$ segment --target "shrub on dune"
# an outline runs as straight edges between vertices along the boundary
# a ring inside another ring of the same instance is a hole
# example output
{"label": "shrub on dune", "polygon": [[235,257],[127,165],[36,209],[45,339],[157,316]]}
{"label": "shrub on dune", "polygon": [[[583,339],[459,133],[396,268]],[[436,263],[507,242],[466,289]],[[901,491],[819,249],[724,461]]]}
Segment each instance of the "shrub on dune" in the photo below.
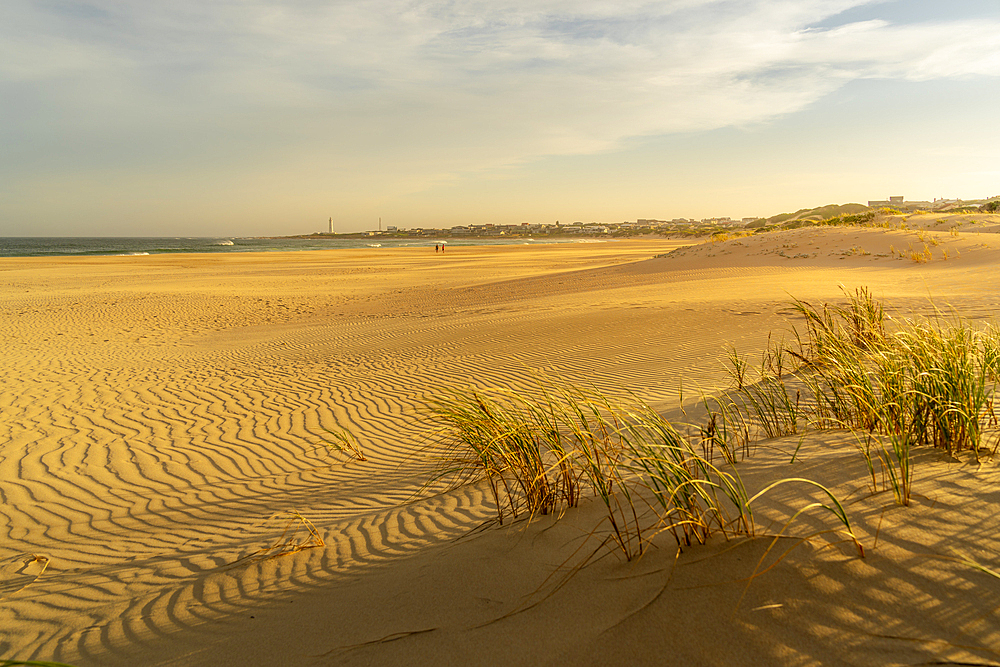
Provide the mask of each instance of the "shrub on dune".
{"label": "shrub on dune", "polygon": [[[769,340],[755,378],[750,377],[750,363],[733,348],[726,353],[734,386],[727,392],[702,399],[709,417],[703,426],[680,429],[639,399],[613,399],[595,390],[543,382],[527,391],[448,388],[429,402],[429,414],[436,427],[437,471],[432,480],[454,486],[485,479],[496,505],[497,519],[563,512],[577,505],[582,495],[597,497],[604,506],[610,542],[629,560],[642,554],[655,534],[670,532],[680,546],[703,543],[713,535],[754,535],[750,498],[736,469],[737,453],[747,454],[752,439],[787,436],[804,428],[846,428],[856,433],[875,491],[879,475],[901,505],[909,504],[912,481],[911,448],[922,445],[938,447],[953,455],[970,450],[979,458],[985,424],[997,425],[992,406],[1000,373],[1000,334],[995,327],[975,327],[959,320],[891,321],[884,306],[864,287],[845,294],[847,305],[811,304],[797,299],[791,303],[806,325],[802,331],[793,328],[794,347]],[[832,512],[863,555],[843,508],[828,489],[821,487],[833,504],[809,503],[806,508],[821,507]]]}
{"label": "shrub on dune", "polygon": [[1000,366],[1000,335],[994,326],[976,327],[957,318],[920,321],[898,320],[892,332],[886,330],[887,317],[884,306],[863,287],[847,295],[847,306],[813,305],[796,299],[792,304],[805,322],[804,332],[794,331],[798,349],[788,351],[802,363],[799,374],[811,399],[805,411],[809,423],[815,428],[848,428],[858,433],[873,482],[880,471],[900,504],[908,504],[912,474],[910,451],[913,446],[924,445],[942,449],[953,455],[970,450],[979,460],[984,425],[997,425],[993,407]]}
{"label": "shrub on dune", "polygon": [[[609,529],[606,541],[630,560],[642,554],[653,537],[668,531],[681,547],[704,542],[716,534],[753,536],[754,524],[748,495],[737,470],[728,464],[716,465],[706,453],[707,441],[687,435],[639,399],[614,400],[599,392],[541,382],[530,394],[504,390],[489,391],[477,388],[452,388],[429,402],[430,415],[437,428],[438,471],[433,480],[453,486],[485,479],[496,503],[498,522],[510,517],[562,512],[576,505],[583,493],[601,501]],[[844,527],[853,539],[848,521]]]}

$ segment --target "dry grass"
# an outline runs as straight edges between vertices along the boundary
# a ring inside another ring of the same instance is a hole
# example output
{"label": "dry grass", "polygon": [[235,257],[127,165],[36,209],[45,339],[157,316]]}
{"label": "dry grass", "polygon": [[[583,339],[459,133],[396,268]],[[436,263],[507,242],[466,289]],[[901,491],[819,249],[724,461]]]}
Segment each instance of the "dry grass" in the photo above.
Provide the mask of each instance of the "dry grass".
{"label": "dry grass", "polygon": [[356,437],[351,433],[345,429],[327,430],[330,435],[331,440],[325,440],[321,443],[328,451],[346,455],[353,460],[362,461],[368,461]]}
{"label": "dry grass", "polygon": [[[488,391],[476,388],[452,388],[429,403],[430,417],[435,425],[434,448],[438,456],[438,472],[429,484],[444,482],[451,487],[485,479],[496,502],[498,523],[512,516],[560,513],[576,505],[582,494],[598,498],[605,507],[609,536],[605,541],[630,560],[643,554],[654,536],[668,531],[681,547],[704,542],[715,534],[753,536],[754,526],[747,493],[737,471],[729,464],[736,458],[730,448],[735,434],[702,429],[700,437],[686,435],[639,399],[615,400],[595,391],[540,382],[530,395],[509,390]],[[724,405],[722,422],[729,429],[741,409]],[[713,443],[722,443],[727,452],[724,464],[715,465],[712,452]],[[849,532],[846,514],[837,516]],[[749,433],[738,436],[748,443]]]}
{"label": "dry grass", "polygon": [[728,231],[724,232],[718,232],[712,235],[710,240],[714,244],[747,237],[753,235],[753,231]]}
{"label": "dry grass", "polygon": [[[793,481],[816,485],[808,480],[782,480],[750,498],[734,465],[756,439],[788,436],[807,428],[852,430],[868,467],[873,491],[891,488],[898,504],[909,504],[913,476],[911,450],[918,446],[938,447],[952,454],[983,451],[983,427],[997,423],[992,407],[1000,374],[1000,332],[994,327],[974,327],[957,319],[890,320],[884,307],[865,287],[845,294],[845,305],[791,303],[805,325],[792,329],[791,344],[770,339],[756,367],[733,347],[724,356],[733,385],[719,396],[702,396],[708,417],[702,426],[679,429],[637,398],[614,400],[598,392],[542,381],[528,393],[453,387],[428,403],[434,425],[438,467],[431,484],[445,481],[450,487],[484,479],[492,491],[500,524],[508,517],[561,513],[575,506],[583,495],[598,497],[605,507],[610,543],[629,560],[642,554],[655,534],[670,532],[680,546],[702,543],[714,534],[753,536],[754,526],[750,503],[771,488]],[[818,507],[831,512],[863,556],[844,509],[829,490],[821,487],[832,502],[806,504],[799,512]]]}
{"label": "dry grass", "polygon": [[925,243],[922,250],[914,250],[912,246],[907,249],[907,257],[916,263],[928,263],[933,257],[932,252],[927,244]]}
{"label": "dry grass", "polygon": [[251,562],[261,561],[292,554],[312,548],[325,547],[325,542],[313,523],[295,509],[274,513],[263,521],[257,524],[254,528],[276,529],[281,532],[270,545],[261,548],[235,561],[232,565],[239,565]]}
{"label": "dry grass", "polygon": [[[983,427],[997,423],[993,407],[1000,367],[1000,331],[991,326],[977,328],[958,319],[898,320],[894,331],[887,332],[885,307],[864,288],[846,294],[847,306],[815,305],[796,300],[792,303],[805,322],[804,331],[793,330],[798,348],[786,350],[802,364],[797,374],[809,395],[804,408],[797,392],[794,402],[778,376],[761,374],[761,379],[744,392],[749,399],[738,405],[742,418],[753,421],[765,435],[785,434],[802,421],[814,428],[846,428],[855,432],[870,473],[872,486],[891,488],[900,505],[909,503],[912,474],[910,451],[914,446],[933,446],[955,455],[969,450],[978,458],[983,447]],[[784,432],[772,425],[785,423]]]}
{"label": "dry grass", "polygon": [[734,471],[723,471],[699,454],[694,444],[665,419],[640,400],[614,401],[595,391],[543,383],[531,396],[509,390],[453,389],[431,403],[431,416],[437,427],[436,445],[442,454],[436,480],[444,479],[452,486],[485,478],[496,502],[499,522],[510,516],[558,513],[576,505],[582,492],[600,499],[605,508],[612,543],[628,560],[642,554],[651,537],[668,530],[682,546],[705,541],[711,533],[746,534],[752,531],[746,492]]}
{"label": "dry grass", "polygon": [[[846,305],[812,304],[795,299],[793,306],[805,324],[792,330],[794,346],[769,341],[756,377],[751,378],[750,362],[733,347],[726,351],[725,365],[733,381],[731,389],[721,395],[702,399],[709,417],[700,429],[705,455],[710,461],[718,453],[729,463],[749,454],[750,444],[760,439],[792,435],[804,428],[853,430],[868,468],[872,490],[891,489],[899,505],[909,504],[912,479],[911,448],[924,445],[941,449],[953,456],[970,451],[978,460],[985,447],[983,429],[997,425],[994,404],[1000,368],[1000,332],[995,326],[975,327],[956,318],[939,317],[929,320],[895,320],[892,332],[886,328],[890,320],[883,305],[864,287],[849,293],[845,290]],[[785,356],[800,365],[793,374]]]}

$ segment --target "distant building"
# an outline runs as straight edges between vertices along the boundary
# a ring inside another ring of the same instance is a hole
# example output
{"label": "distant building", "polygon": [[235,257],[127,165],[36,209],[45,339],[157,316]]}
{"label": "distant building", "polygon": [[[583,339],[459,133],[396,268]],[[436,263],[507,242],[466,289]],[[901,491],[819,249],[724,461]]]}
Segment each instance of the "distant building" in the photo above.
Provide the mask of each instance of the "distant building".
{"label": "distant building", "polygon": [[874,208],[879,207],[885,207],[902,205],[905,201],[903,196],[890,196],[888,200],[870,200],[867,205]]}
{"label": "distant building", "polygon": [[907,201],[901,196],[893,196],[887,200],[869,201],[868,206],[874,208],[881,208],[888,207],[907,212],[914,212],[923,210],[930,211],[935,211],[946,210],[951,206],[960,204],[960,200],[935,199],[933,202],[929,201]]}

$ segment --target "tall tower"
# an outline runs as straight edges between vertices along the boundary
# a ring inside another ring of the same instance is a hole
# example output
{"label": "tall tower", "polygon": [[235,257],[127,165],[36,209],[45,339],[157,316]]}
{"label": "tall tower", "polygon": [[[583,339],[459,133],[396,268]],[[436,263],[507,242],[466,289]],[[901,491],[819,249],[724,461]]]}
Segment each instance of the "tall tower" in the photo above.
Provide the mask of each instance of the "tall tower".
{"label": "tall tower", "polygon": [[332,234],[333,232],[333,224],[332,217],[330,217],[329,222],[329,233]]}

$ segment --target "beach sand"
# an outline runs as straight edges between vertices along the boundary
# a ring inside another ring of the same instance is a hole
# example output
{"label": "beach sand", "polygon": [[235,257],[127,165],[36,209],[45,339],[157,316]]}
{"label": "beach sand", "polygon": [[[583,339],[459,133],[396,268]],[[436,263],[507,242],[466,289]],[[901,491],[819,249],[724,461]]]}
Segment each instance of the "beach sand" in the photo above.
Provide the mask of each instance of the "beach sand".
{"label": "beach sand", "polygon": [[[910,223],[927,231],[811,227],[711,243],[647,240],[531,246],[380,249],[317,252],[0,260],[0,444],[0,658],[60,660],[77,665],[440,664],[917,664],[931,660],[1000,665],[1000,580],[953,559],[961,555],[1000,569],[1000,471],[991,457],[981,464],[918,450],[912,507],[896,507],[890,494],[871,495],[851,434],[825,431],[762,443],[739,468],[751,493],[777,477],[807,477],[829,485],[844,502],[867,553],[864,559],[832,533],[800,541],[733,540],[678,550],[666,534],[636,563],[603,552],[576,570],[602,518],[592,501],[555,518],[481,528],[496,513],[482,484],[434,495],[418,493],[428,477],[426,399],[449,385],[527,386],[540,374],[622,395],[630,391],[673,418],[694,411],[700,394],[728,386],[720,359],[727,344],[753,355],[795,321],[788,300],[840,301],[844,287],[865,286],[901,315],[932,315],[936,306],[980,322],[1000,313],[1000,216],[934,217]],[[775,533],[815,493],[785,487],[761,501],[758,532]],[[338,427],[354,433],[368,460],[356,461],[323,445]],[[809,513],[785,531],[801,537],[833,527],[827,517]],[[897,255],[926,245],[932,259],[921,264]],[[749,581],[763,558],[772,568]]]}

